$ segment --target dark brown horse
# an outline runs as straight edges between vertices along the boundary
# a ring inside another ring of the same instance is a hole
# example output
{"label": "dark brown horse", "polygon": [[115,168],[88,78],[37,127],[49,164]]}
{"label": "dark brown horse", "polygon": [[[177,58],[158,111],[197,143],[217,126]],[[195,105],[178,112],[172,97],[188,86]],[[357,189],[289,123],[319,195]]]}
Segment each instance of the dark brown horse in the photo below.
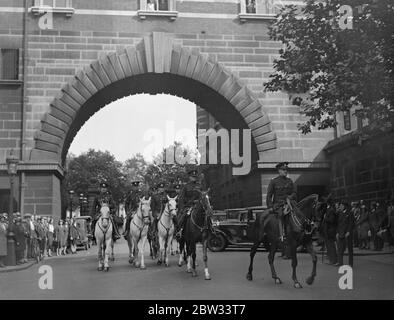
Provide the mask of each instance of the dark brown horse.
{"label": "dark brown horse", "polygon": [[[184,241],[186,246],[187,266],[187,272],[192,273],[193,277],[197,276],[196,267],[196,244],[201,241],[203,248],[203,256],[205,277],[206,281],[211,279],[208,268],[207,245],[208,239],[211,229],[210,221],[212,214],[212,209],[209,200],[208,194],[209,190],[207,191],[201,191],[200,197],[195,206],[191,209],[190,214],[185,224],[184,237]],[[183,242],[181,238],[180,246]]]}
{"label": "dark brown horse", "polygon": [[[312,243],[312,234],[314,226],[314,221],[318,215],[317,213],[319,205],[318,200],[318,195],[312,194],[299,202],[292,204],[292,211],[285,216],[285,221],[287,240],[291,259],[292,271],[292,277],[295,288],[302,288],[297,278],[296,272],[297,262],[297,246],[304,245],[312,257],[313,267],[311,275],[306,280],[306,284],[311,285],[314,281],[316,274],[317,255],[314,251]],[[280,243],[279,224],[277,214],[273,213],[267,211],[257,218],[254,226],[256,234],[256,239],[251,249],[250,256],[250,263],[248,272],[246,276],[248,280],[252,280],[253,263],[254,257],[260,244],[263,243],[269,253],[268,258],[272,276],[276,284],[282,284],[281,280],[277,275],[274,266],[274,257]]]}

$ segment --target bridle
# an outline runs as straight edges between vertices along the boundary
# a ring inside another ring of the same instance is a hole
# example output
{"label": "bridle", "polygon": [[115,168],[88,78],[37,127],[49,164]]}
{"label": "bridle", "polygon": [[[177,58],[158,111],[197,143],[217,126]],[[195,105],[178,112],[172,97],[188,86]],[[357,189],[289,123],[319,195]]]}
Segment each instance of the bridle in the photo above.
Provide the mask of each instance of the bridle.
{"label": "bridle", "polygon": [[[312,234],[315,228],[315,224],[314,221],[303,214],[302,220],[294,213],[294,209],[289,200],[287,201],[290,207],[290,217],[295,225],[307,235],[308,235]],[[313,203],[312,206],[312,210],[316,210],[318,202],[318,195],[314,195]],[[304,227],[305,225],[310,226],[310,230]],[[316,215],[312,215],[313,218]],[[298,207],[297,205],[297,209],[300,210]]]}
{"label": "bridle", "polygon": [[[196,210],[195,211],[196,205],[195,207],[191,209],[190,218],[193,225],[197,228],[198,228],[201,233],[206,230],[208,230],[208,219],[212,214],[211,206],[210,205],[209,201],[208,192],[204,193],[200,191],[197,191],[200,193],[200,197],[197,202],[201,207],[203,212],[202,214],[204,217],[204,226],[202,227],[197,224],[193,218],[193,214]],[[207,203],[206,203],[202,201],[203,197],[206,197]]]}

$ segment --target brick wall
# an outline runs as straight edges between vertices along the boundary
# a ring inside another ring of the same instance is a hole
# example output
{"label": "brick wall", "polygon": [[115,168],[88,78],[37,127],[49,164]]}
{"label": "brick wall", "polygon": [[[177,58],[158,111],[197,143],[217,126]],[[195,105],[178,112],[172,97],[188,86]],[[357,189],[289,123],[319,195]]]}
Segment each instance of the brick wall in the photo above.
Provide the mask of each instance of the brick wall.
{"label": "brick wall", "polygon": [[331,187],[335,198],[346,198],[350,200],[385,200],[392,195],[394,196],[394,133],[389,133],[382,136],[370,138],[361,145],[358,144],[358,136],[354,134],[342,137],[345,139],[340,139],[328,149],[332,163]]}

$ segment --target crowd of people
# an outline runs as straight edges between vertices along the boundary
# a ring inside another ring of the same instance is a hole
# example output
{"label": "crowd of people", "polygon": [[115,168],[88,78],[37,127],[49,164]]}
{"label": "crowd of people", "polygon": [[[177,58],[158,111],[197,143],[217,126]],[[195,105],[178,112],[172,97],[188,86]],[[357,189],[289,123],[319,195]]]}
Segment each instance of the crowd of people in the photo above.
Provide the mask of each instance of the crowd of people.
{"label": "crowd of people", "polygon": [[5,267],[7,254],[7,238],[12,230],[13,238],[15,245],[16,265],[27,263],[29,259],[35,259],[38,261],[50,256],[56,255],[57,256],[76,253],[76,249],[77,241],[80,237],[80,232],[77,226],[76,220],[68,218],[64,220],[60,220],[55,227],[52,217],[43,217],[36,215],[26,214],[22,217],[18,212],[13,215],[14,217],[12,227],[9,231],[10,225],[7,213],[0,214],[0,268]]}
{"label": "crowd of people", "polygon": [[349,265],[353,265],[353,248],[356,247],[362,250],[369,250],[382,251],[385,242],[393,243],[394,227],[394,200],[390,200],[387,204],[380,203],[376,201],[372,201],[368,204],[362,200],[349,203],[345,201],[338,202],[328,199],[326,208],[321,226],[321,234],[324,240],[324,244],[327,251],[328,263],[335,265],[342,265],[344,253],[347,247],[349,254]]}

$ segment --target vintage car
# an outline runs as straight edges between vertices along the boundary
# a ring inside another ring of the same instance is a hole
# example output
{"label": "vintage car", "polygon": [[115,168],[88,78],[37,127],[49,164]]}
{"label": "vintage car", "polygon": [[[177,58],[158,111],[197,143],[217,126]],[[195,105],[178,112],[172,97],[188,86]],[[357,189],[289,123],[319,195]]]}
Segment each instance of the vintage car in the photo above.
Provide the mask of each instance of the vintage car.
{"label": "vintage car", "polygon": [[215,219],[215,213],[212,220],[216,234],[211,236],[208,241],[208,248],[212,251],[216,252],[225,250],[228,246],[245,247],[249,247],[253,244],[254,234],[254,223],[258,215],[262,213],[265,208],[263,207],[251,207],[247,208],[241,208],[225,210],[225,218]]}
{"label": "vintage car", "polygon": [[81,216],[75,218],[76,224],[79,234],[79,238],[77,241],[77,248],[82,248],[86,250],[90,248],[92,244],[91,235],[91,229],[90,231],[91,225],[91,220],[92,220],[91,216]]}

